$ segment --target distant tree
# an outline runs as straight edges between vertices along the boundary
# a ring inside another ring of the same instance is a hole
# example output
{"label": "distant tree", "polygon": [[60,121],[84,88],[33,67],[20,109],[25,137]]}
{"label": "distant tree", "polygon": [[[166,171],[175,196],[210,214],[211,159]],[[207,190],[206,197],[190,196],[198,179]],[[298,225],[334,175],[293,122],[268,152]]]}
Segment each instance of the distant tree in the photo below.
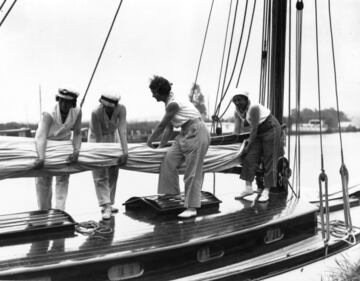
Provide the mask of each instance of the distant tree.
{"label": "distant tree", "polygon": [[[337,110],[333,109],[335,108],[331,108],[329,109],[325,109],[321,111],[321,118],[324,122],[329,128],[333,128],[337,127],[338,121],[338,115]],[[319,111],[315,109],[316,110],[314,110],[307,108],[305,108],[300,111],[300,118],[299,123],[307,123],[312,119],[319,119]],[[294,123],[295,123],[296,117],[296,110],[292,109],[290,117],[290,125]],[[341,122],[345,121],[349,121],[349,119],[344,112],[340,111],[339,113],[340,119]]]}

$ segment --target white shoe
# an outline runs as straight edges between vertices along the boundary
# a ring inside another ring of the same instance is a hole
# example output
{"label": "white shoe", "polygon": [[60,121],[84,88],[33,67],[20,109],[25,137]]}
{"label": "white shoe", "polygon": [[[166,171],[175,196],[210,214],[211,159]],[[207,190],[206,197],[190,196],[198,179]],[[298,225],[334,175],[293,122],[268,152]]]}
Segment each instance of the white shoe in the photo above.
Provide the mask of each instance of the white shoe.
{"label": "white shoe", "polygon": [[111,206],[107,206],[103,208],[101,212],[102,214],[102,219],[107,220],[111,218],[112,214]]}
{"label": "white shoe", "polygon": [[187,209],[178,215],[179,218],[188,218],[193,217],[197,215],[197,210],[194,208],[189,208]]}
{"label": "white shoe", "polygon": [[241,193],[240,195],[235,197],[236,200],[243,199],[243,198],[251,195],[255,193],[254,192],[251,188],[251,190],[246,190],[242,192]]}
{"label": "white shoe", "polygon": [[269,199],[269,190],[266,190],[264,189],[257,201],[261,203],[267,202]]}
{"label": "white shoe", "polygon": [[119,211],[119,209],[112,206],[111,207],[111,212],[114,213],[118,213]]}

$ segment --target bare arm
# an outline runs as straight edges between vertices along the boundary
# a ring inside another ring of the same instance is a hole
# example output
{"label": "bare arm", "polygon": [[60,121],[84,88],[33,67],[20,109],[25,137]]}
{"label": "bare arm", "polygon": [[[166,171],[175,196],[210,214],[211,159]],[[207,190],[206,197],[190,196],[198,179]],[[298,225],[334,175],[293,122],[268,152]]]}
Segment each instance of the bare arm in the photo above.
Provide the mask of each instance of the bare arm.
{"label": "bare arm", "polygon": [[52,117],[47,113],[45,111],[43,114],[42,112],[42,117],[39,123],[38,128],[36,132],[35,138],[35,142],[36,150],[38,158],[35,162],[34,164],[34,168],[39,169],[43,167],[44,166],[45,154],[47,143],[47,137],[50,130],[51,125],[53,121]]}
{"label": "bare arm", "polygon": [[170,138],[172,134],[173,130],[173,127],[170,123],[165,129],[163,136],[160,143],[159,148],[164,147]]}
{"label": "bare arm", "polygon": [[122,105],[120,105],[119,122],[118,129],[120,140],[121,146],[123,153],[123,154],[119,159],[118,164],[121,165],[125,164],[127,162],[128,154],[127,132],[126,110],[126,107]]}
{"label": "bare arm", "polygon": [[241,118],[235,113],[234,116],[235,120],[234,118],[234,132],[235,134],[239,134],[242,133],[243,122]]}
{"label": "bare arm", "polygon": [[91,117],[91,121],[92,131],[95,135],[96,142],[102,142],[102,129],[101,127],[100,122],[97,115],[95,111],[93,111]]}
{"label": "bare arm", "polygon": [[254,106],[249,109],[250,110],[249,113],[251,121],[250,127],[251,125],[250,135],[248,141],[248,143],[244,150],[244,153],[246,153],[249,149],[251,145],[254,141],[257,135],[258,128],[259,124],[260,114],[260,110],[258,106]]}
{"label": "bare arm", "polygon": [[173,118],[179,110],[179,106],[177,103],[173,102],[166,107],[166,112],[164,116],[160,122],[156,127],[152,135],[148,138],[147,143],[147,144],[149,147],[153,147],[152,142],[163,133],[166,128],[166,127],[171,126],[171,123],[170,123]]}
{"label": "bare arm", "polygon": [[74,125],[73,130],[73,137],[72,141],[73,145],[73,153],[68,157],[68,161],[71,163],[77,162],[80,151],[81,143],[82,141],[81,128],[82,112],[80,111],[77,117],[77,119]]}

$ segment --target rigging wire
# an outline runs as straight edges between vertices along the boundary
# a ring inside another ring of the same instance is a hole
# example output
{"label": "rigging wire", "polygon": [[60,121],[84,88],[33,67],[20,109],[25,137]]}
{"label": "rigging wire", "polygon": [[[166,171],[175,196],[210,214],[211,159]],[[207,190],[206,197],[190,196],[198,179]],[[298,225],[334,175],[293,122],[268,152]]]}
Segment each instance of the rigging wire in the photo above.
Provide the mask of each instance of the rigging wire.
{"label": "rigging wire", "polygon": [[298,0],[296,4],[297,13],[296,16],[296,71],[295,69],[296,81],[295,85],[296,91],[296,132],[295,147],[294,166],[293,170],[297,172],[296,175],[296,186],[298,197],[300,199],[300,161],[301,157],[300,148],[300,136],[299,132],[300,110],[300,104],[301,82],[301,61],[302,39],[302,11],[304,6],[302,0]]}
{"label": "rigging wire", "polygon": [[[325,244],[327,245],[330,238],[330,233],[329,224],[330,218],[329,218],[328,183],[328,177],[325,171],[324,164],[323,142],[322,129],[321,100],[320,75],[319,50],[318,23],[318,19],[317,0],[314,1],[315,15],[315,28],[316,52],[317,79],[318,104],[319,111],[320,129],[319,133],[320,139],[320,152],[321,168],[321,172],[318,178],[319,188],[319,195],[321,227],[322,235]],[[323,184],[325,193],[323,197]],[[324,212],[324,202],[325,200],[325,215]]]}
{"label": "rigging wire", "polygon": [[0,6],[0,11],[1,11],[7,0],[3,0],[2,4]]}
{"label": "rigging wire", "polygon": [[[268,15],[267,24],[268,28],[267,32],[268,38],[268,46],[272,46],[272,41],[273,39],[271,35],[272,27],[272,14],[271,12],[273,8],[272,7],[273,4],[272,1],[269,1],[268,10]],[[270,74],[271,66],[273,63],[273,58],[271,55],[266,65],[267,69],[266,70],[266,88],[268,92],[267,95],[268,96],[267,105],[268,109],[270,106],[269,96],[270,82],[270,78],[271,72]],[[265,91],[262,104],[265,105],[266,89]]]}
{"label": "rigging wire", "polygon": [[251,16],[250,25],[247,38],[246,45],[245,47],[243,59],[241,65],[240,70],[237,81],[236,86],[237,88],[239,84],[239,83],[243,68],[246,57],[247,52],[250,39],[251,31],[252,31],[252,27],[254,16],[256,4],[257,3],[256,0],[254,0],[253,7],[252,15]]}
{"label": "rigging wire", "polygon": [[[323,138],[322,134],[321,113],[321,102],[320,79],[320,74],[319,51],[319,40],[318,25],[318,21],[317,0],[315,0],[315,25],[316,57],[317,80],[318,100],[319,111],[320,129],[320,133],[319,131],[320,139],[320,152],[321,172],[318,179],[319,183],[320,210],[321,230],[322,236],[326,245],[330,238],[330,233],[329,224],[330,220],[329,215],[329,196],[328,181],[328,177],[325,171],[324,164]],[[324,183],[325,197],[325,216],[324,214],[323,185]]]}
{"label": "rigging wire", "polygon": [[338,93],[337,76],[335,57],[335,52],[333,36],[332,24],[331,9],[331,5],[330,0],[328,0],[328,9],[329,21],[331,40],[331,45],[333,65],[334,77],[336,100],[338,123],[338,130],[340,141],[341,163],[340,171],[342,184],[343,193],[344,207],[344,211],[345,223],[348,231],[348,235],[351,235],[352,231],[352,224],[350,211],[350,207],[348,189],[349,174],[344,161],[343,145],[342,138],[340,122],[339,99]]}
{"label": "rigging wire", "polygon": [[267,73],[268,54],[269,44],[269,30],[270,24],[268,20],[270,18],[269,14],[270,12],[269,5],[269,0],[264,1],[263,12],[263,16],[262,37],[262,41],[261,60],[260,71],[259,92],[259,98],[258,102],[261,104],[264,104],[265,98],[266,81]]}
{"label": "rigging wire", "polygon": [[[233,0],[231,0],[230,3],[228,17],[226,26],[226,30],[224,43],[223,52],[221,60],[221,64],[219,77],[217,89],[216,93],[216,97],[214,107],[214,112],[213,119],[216,119],[216,107],[219,95],[221,80],[222,73],[224,61],[225,53],[227,38],[229,30],[229,26],[231,14],[231,9]],[[216,121],[218,120],[214,120],[212,121]]]}
{"label": "rigging wire", "polygon": [[291,161],[291,138],[290,140],[291,125],[290,121],[291,121],[291,74],[292,65],[291,63],[292,47],[291,41],[292,39],[292,31],[291,33],[292,27],[292,15],[291,17],[292,11],[292,5],[291,0],[289,0],[289,19],[288,17],[289,23],[289,31],[288,38],[289,42],[288,49],[288,120],[287,124],[289,132],[288,135],[288,143],[287,141],[288,147],[288,153],[287,153],[289,164]]}
{"label": "rigging wire", "polygon": [[82,100],[80,104],[80,107],[82,107],[86,97],[91,84],[96,71],[101,58],[108,40],[115,22],[119,11],[121,7],[123,0],[121,0],[119,3],[118,7],[115,14],[105,40],[102,47],[101,51],[99,55],[95,66],[90,79],[87,86],[85,93]]}
{"label": "rigging wire", "polygon": [[227,56],[227,60],[226,62],[224,74],[222,87],[221,94],[221,98],[217,107],[214,114],[215,116],[218,115],[221,104],[224,97],[223,95],[224,91],[225,84],[227,72],[228,70],[230,56],[231,52],[232,44],[234,33],[235,26],[237,15],[238,4],[238,0],[236,2],[236,3],[233,22],[232,26],[232,30],[230,38],[229,48]]}
{"label": "rigging wire", "polygon": [[[225,97],[233,78],[237,64],[238,59],[240,50],[242,44],[242,40],[244,32],[245,25],[247,14],[248,4],[248,0],[246,0],[246,2],[244,12],[243,21],[241,30],[240,37],[239,41],[235,58],[235,60],[231,73],[228,83],[224,92],[224,88],[225,80],[223,81],[224,83],[223,85],[222,96]],[[234,27],[235,25],[235,20],[234,22]]]}
{"label": "rigging wire", "polygon": [[[4,22],[7,17],[17,1],[18,0],[14,0],[9,9],[8,9],[0,23],[0,28],[1,26]],[[5,3],[5,0],[2,4],[1,9],[2,7]]]}
{"label": "rigging wire", "polygon": [[[207,36],[209,25],[212,13],[213,8],[214,0],[212,0],[211,6],[208,18],[206,29],[203,41],[201,52],[199,60],[196,74],[195,79],[194,85],[196,85],[198,77],[200,67],[202,59],[204,49]],[[193,91],[194,93],[194,88]]]}
{"label": "rigging wire", "polygon": [[[240,47],[241,47],[244,30],[247,13],[248,2],[246,2],[246,4],[243,21],[240,39],[239,42],[236,56],[235,61],[231,75],[225,91],[224,90],[217,109],[217,114],[219,114],[221,104],[225,97],[232,81],[234,73],[236,68],[239,55]],[[256,7],[256,0],[255,0],[253,6],[252,14],[249,27],[248,34],[245,47],[244,54],[243,56],[239,74],[237,82],[236,87],[238,87],[239,82],[242,72],[246,56],[251,34],[254,15]],[[220,119],[224,116],[228,109],[231,104],[231,101],[230,101],[223,112],[220,116],[219,119]]]}

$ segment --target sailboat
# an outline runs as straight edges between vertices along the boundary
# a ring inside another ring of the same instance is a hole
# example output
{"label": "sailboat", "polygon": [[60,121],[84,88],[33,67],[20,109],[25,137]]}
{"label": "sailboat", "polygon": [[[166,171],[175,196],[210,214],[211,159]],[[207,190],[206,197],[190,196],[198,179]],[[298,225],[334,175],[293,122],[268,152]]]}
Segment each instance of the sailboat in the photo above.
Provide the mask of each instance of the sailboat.
{"label": "sailboat", "polygon": [[[300,197],[300,185],[291,184],[292,177],[298,182],[297,167],[290,175],[288,162],[279,161],[279,192],[272,194],[270,202],[263,204],[248,200],[235,201],[233,194],[219,197],[215,192],[202,194],[202,206],[197,217],[181,221],[175,216],[181,209],[181,197],[161,197],[157,196],[133,197],[125,202],[125,212],[117,214],[109,221],[94,225],[77,223],[70,214],[58,210],[38,211],[0,215],[0,279],[9,280],[224,280],[259,279],[281,274],[358,246],[360,218],[351,216],[351,211],[359,212],[359,192],[355,189],[349,190],[345,179],[342,192],[331,195],[324,189],[324,194],[320,193],[319,201],[310,203]],[[261,72],[264,78],[260,93],[269,93],[268,103],[275,116],[281,121],[283,116],[285,53],[287,1],[283,0],[267,1],[265,38],[261,57],[263,70],[268,69],[269,73]],[[248,135],[213,136],[212,146],[216,147],[230,143],[241,144]],[[238,173],[242,166],[237,166],[220,171],[224,173]],[[221,134],[220,118],[213,117],[215,129]],[[328,215],[339,220],[331,223]],[[300,11],[302,1],[298,1],[297,5]],[[321,180],[327,177],[323,173]],[[87,235],[90,228],[92,235]],[[261,185],[261,170],[259,180]]]}

